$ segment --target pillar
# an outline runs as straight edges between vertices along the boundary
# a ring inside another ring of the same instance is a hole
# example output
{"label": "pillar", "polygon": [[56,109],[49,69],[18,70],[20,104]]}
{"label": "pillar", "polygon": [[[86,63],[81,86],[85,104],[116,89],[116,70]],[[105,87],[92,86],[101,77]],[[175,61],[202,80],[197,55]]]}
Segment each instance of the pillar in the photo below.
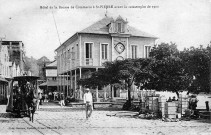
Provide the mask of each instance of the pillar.
{"label": "pillar", "polygon": [[[83,97],[83,94],[81,84],[79,87],[80,98],[82,101]],[[80,66],[79,71],[79,77],[81,80],[81,76],[82,70]]]}
{"label": "pillar", "polygon": [[[72,91],[73,88],[73,86],[72,81],[73,83],[72,78],[72,69],[70,72],[70,88]],[[71,96],[75,97],[74,96],[74,91],[71,92],[73,92]]]}
{"label": "pillar", "polygon": [[67,87],[66,93],[67,91],[66,96],[68,96],[68,92],[69,94],[68,90],[69,91],[68,83],[69,85],[68,81],[69,83],[68,77],[68,73],[67,71],[66,78],[66,89]]}
{"label": "pillar", "polygon": [[75,71],[75,85],[74,83],[75,87],[76,98],[78,98],[76,88],[77,88],[76,84],[77,86],[76,81],[77,81],[76,78],[76,68]]}
{"label": "pillar", "polygon": [[[99,97],[98,94],[99,96],[98,88],[97,86],[96,91],[96,101],[99,102]],[[96,68],[96,71],[98,71],[98,68]]]}

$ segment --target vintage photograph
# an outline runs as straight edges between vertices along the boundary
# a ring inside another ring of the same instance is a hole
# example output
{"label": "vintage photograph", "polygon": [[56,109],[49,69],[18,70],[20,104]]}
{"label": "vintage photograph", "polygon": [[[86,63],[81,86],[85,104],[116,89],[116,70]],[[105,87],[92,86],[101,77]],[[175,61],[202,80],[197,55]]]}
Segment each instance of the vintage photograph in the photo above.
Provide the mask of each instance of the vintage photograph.
{"label": "vintage photograph", "polygon": [[2,0],[0,6],[0,131],[0,135],[211,135],[211,0],[113,0]]}

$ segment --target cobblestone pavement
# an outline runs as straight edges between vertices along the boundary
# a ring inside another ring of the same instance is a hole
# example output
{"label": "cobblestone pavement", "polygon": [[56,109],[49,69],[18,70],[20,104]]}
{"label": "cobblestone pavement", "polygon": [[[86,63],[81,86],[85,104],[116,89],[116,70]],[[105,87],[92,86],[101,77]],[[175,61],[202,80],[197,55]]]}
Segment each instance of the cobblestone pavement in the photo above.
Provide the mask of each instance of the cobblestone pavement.
{"label": "cobblestone pavement", "polygon": [[[177,135],[211,135],[211,125],[210,120],[199,120],[195,121],[193,120],[189,121],[169,122],[164,122],[160,120],[148,120],[130,117],[135,113],[133,112],[119,111],[115,110],[111,111],[107,109],[95,109],[91,118],[87,120],[85,118],[85,112],[83,108],[63,107],[62,109],[59,105],[45,105],[41,106],[41,109],[37,111],[35,115],[35,119],[33,123],[27,117],[21,118],[15,118],[10,114],[5,112],[5,106],[0,104],[0,134],[3,135],[5,134],[8,135],[64,135],[68,134],[69,135],[129,135]],[[111,116],[115,114],[117,116]]]}

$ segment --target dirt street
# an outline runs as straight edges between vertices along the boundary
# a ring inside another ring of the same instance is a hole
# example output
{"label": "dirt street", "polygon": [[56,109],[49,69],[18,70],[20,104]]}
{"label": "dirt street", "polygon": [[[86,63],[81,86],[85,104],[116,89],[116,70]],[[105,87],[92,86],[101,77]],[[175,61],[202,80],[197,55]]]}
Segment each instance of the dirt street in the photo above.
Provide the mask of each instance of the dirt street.
{"label": "dirt street", "polygon": [[65,107],[61,108],[59,105],[45,105],[41,106],[41,109],[36,112],[35,117],[34,123],[30,122],[28,118],[14,118],[9,114],[5,112],[5,106],[3,105],[0,106],[0,134],[3,135],[5,134],[8,135],[64,135],[68,134],[69,135],[211,135],[211,120],[193,120],[189,121],[169,122],[164,122],[161,120],[149,120],[137,118],[130,117],[136,113],[118,110],[114,110],[112,111],[108,109],[95,109],[91,118],[87,120],[85,118],[85,113],[84,108],[76,107],[78,108],[70,107]]}

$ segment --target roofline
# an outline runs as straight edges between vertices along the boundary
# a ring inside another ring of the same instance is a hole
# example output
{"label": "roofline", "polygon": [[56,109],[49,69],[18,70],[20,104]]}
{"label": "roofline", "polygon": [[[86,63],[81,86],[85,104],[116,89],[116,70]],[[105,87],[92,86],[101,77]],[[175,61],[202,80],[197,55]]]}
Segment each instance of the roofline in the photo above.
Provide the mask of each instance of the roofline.
{"label": "roofline", "polygon": [[153,37],[154,36],[151,37],[147,36],[149,37],[145,36],[140,36],[130,35],[133,37],[137,37],[148,38],[159,39],[159,38],[155,36]]}
{"label": "roofline", "polygon": [[24,42],[22,41],[14,41],[2,40],[2,42]]}
{"label": "roofline", "polygon": [[[113,33],[90,33],[82,32],[78,32],[78,34],[90,34],[97,35],[95,34],[104,35],[109,35]],[[140,36],[128,34],[132,37],[136,37],[149,38],[153,38],[158,39],[158,37],[154,36],[149,37],[151,36]]]}
{"label": "roofline", "polygon": [[74,34],[64,42],[57,48],[54,50],[56,51],[61,48],[61,47],[65,45],[65,43],[66,43],[72,38],[77,35],[78,35],[78,32],[77,32]]}
{"label": "roofline", "polygon": [[[64,42],[57,48],[54,50],[56,51],[61,48],[61,47],[65,45],[65,43],[66,43],[72,38],[77,35],[78,37],[78,34],[90,34],[97,35],[95,34],[106,35],[110,35],[110,33],[93,33],[81,32],[77,32],[74,34]],[[137,37],[150,38],[158,39],[158,37],[152,36],[153,37],[145,36],[141,36],[131,35],[131,37]]]}
{"label": "roofline", "polygon": [[48,66],[46,67],[44,68],[46,69],[57,69],[57,66]]}

